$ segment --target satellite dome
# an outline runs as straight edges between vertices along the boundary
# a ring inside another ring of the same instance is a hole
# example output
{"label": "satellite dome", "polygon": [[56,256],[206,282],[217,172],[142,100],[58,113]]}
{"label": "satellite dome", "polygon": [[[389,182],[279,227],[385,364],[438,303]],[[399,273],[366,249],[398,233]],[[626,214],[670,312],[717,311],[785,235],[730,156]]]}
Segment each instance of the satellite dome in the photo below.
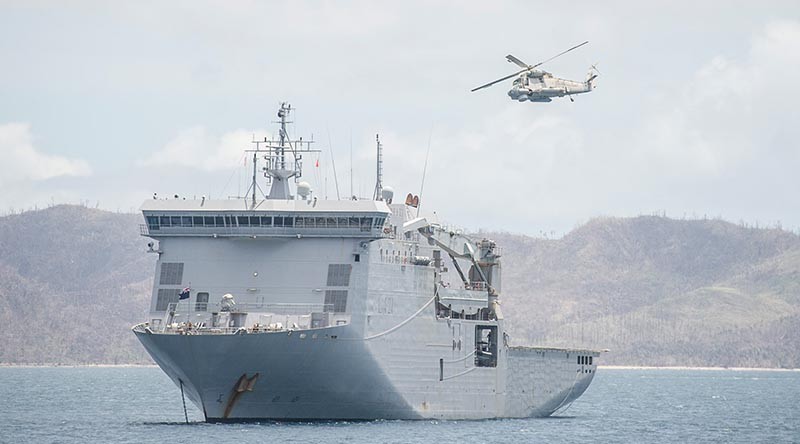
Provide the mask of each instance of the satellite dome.
{"label": "satellite dome", "polygon": [[297,192],[304,200],[310,195],[311,191],[311,185],[307,182],[303,181],[297,184]]}
{"label": "satellite dome", "polygon": [[393,198],[394,192],[393,188],[389,186],[385,186],[382,190],[381,196],[383,200],[389,202],[390,204]]}
{"label": "satellite dome", "polygon": [[236,303],[232,294],[228,293],[223,296],[221,302],[221,311],[229,311],[233,310],[236,305]]}

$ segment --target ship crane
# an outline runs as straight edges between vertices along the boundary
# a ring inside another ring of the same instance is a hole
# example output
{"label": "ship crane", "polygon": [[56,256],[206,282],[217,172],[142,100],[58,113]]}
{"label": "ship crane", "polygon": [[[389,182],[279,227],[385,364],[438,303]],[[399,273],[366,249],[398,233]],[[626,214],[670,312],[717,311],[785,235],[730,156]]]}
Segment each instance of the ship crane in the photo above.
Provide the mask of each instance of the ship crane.
{"label": "ship crane", "polygon": [[[426,218],[420,217],[408,221],[403,224],[403,233],[417,231],[447,253],[451,258],[454,265],[466,288],[470,288],[472,281],[479,281],[484,283],[488,296],[488,309],[495,318],[502,318],[498,304],[498,293],[494,285],[494,276],[500,276],[494,272],[493,267],[499,266],[498,255],[495,250],[495,243],[486,239],[480,242],[477,249],[474,241],[461,233],[443,228],[441,225],[428,222]],[[472,265],[469,276],[465,276],[456,258],[470,261]],[[473,276],[473,270],[477,275],[477,280]]]}

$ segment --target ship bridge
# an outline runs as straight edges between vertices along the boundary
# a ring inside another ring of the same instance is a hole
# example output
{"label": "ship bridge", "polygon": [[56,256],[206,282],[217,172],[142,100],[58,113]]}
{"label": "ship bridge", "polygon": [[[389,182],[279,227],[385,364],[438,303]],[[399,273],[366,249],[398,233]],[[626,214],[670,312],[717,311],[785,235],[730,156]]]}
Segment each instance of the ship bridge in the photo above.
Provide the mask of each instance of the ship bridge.
{"label": "ship bridge", "polygon": [[393,234],[386,223],[391,211],[385,202],[368,200],[331,201],[323,200],[263,200],[253,209],[246,200],[187,200],[173,199],[161,200],[146,201],[141,208],[146,222],[140,226],[141,234],[152,238],[184,236],[201,237],[235,237],[239,236],[276,237],[344,237],[377,239]]}

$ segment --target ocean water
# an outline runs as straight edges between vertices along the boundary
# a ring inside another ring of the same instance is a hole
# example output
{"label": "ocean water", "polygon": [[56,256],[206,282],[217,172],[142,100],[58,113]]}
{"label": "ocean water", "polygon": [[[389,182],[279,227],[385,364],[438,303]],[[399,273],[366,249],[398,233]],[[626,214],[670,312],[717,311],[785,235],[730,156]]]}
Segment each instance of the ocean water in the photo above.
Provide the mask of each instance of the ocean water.
{"label": "ocean water", "polygon": [[188,403],[190,424],[185,424],[179,390],[155,367],[123,368],[24,368],[0,367],[0,442],[5,443],[335,443],[551,443],[639,443],[800,442],[800,372],[704,370],[640,370],[600,369],[588,391],[562,415],[548,418],[472,421],[401,421],[221,424],[204,424],[200,411]]}

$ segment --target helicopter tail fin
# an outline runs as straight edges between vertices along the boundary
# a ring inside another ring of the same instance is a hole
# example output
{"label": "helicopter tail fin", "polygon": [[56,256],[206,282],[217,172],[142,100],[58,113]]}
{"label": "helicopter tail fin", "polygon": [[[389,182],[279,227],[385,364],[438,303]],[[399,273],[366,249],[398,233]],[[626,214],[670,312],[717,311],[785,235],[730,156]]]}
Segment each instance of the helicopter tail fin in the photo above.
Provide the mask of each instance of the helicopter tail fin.
{"label": "helicopter tail fin", "polygon": [[596,67],[597,63],[592,65],[587,73],[586,84],[589,90],[593,90],[596,86],[596,79],[599,75],[599,71]]}

